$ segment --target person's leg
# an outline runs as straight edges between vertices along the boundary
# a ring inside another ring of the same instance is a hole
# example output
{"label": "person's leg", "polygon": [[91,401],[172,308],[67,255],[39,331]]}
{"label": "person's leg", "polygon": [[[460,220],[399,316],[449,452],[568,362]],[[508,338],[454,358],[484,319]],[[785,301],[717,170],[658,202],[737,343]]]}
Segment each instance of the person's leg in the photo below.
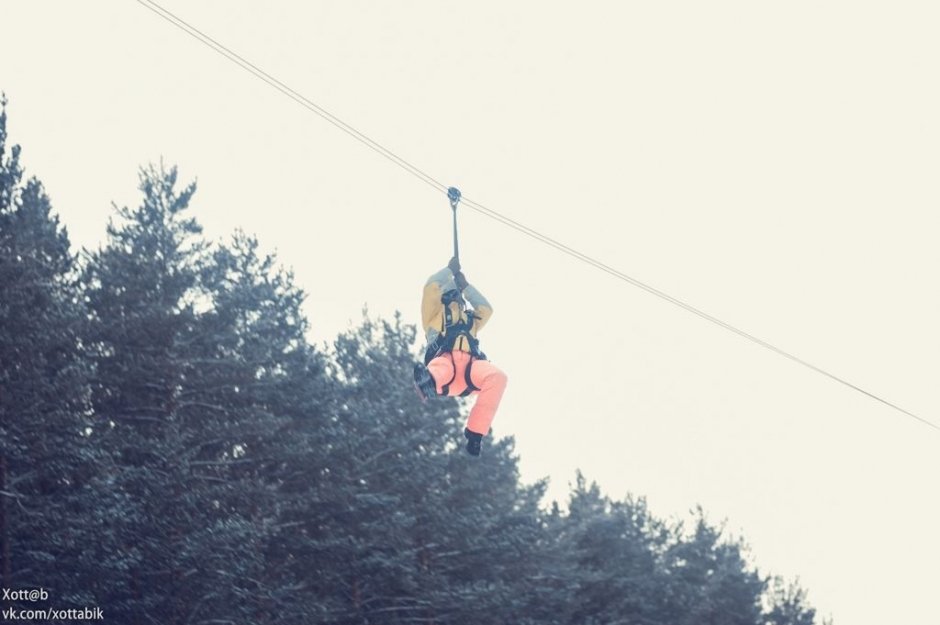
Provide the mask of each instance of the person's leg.
{"label": "person's leg", "polygon": [[429,362],[427,368],[436,383],[437,393],[441,395],[444,385],[449,383],[448,396],[457,396],[466,389],[464,370],[465,363],[461,356],[462,352],[455,352],[440,355]]}
{"label": "person's leg", "polygon": [[474,360],[471,366],[470,375],[473,385],[480,389],[477,395],[476,402],[469,415],[466,429],[484,436],[488,433],[492,422],[507,384],[507,375],[489,361],[481,360]]}

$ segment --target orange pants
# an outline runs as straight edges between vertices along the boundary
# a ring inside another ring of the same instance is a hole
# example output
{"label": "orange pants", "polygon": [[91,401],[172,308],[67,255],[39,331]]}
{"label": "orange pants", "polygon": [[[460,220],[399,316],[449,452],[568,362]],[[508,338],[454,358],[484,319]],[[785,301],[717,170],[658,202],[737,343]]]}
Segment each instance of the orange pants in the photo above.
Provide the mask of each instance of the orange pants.
{"label": "orange pants", "polygon": [[[488,432],[507,384],[507,376],[488,360],[474,360],[470,372],[471,383],[481,390],[472,392],[478,396],[476,402],[470,412],[466,426],[471,431],[485,436]],[[456,350],[450,353],[443,354],[431,360],[427,367],[436,384],[438,393],[441,394],[444,385],[451,381],[448,391],[448,396],[458,396],[467,389],[465,370],[471,360],[471,355],[467,352]]]}

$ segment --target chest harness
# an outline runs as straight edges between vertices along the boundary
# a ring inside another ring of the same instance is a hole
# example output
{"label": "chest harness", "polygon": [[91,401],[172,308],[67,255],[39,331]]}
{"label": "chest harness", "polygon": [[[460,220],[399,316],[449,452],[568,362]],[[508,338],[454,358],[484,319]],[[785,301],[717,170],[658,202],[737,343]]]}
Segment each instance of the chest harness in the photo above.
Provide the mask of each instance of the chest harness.
{"label": "chest harness", "polygon": [[487,360],[486,356],[479,348],[479,340],[470,333],[475,319],[474,312],[464,307],[461,314],[454,315],[450,304],[456,302],[462,305],[462,298],[459,291],[453,290],[444,293],[441,300],[444,306],[444,315],[442,331],[433,341],[429,343],[425,351],[424,362],[425,368],[434,358],[449,353],[453,367],[453,374],[450,380],[442,386],[441,395],[448,395],[450,387],[457,375],[452,353],[459,339],[463,338],[468,345],[471,358],[465,370],[465,380],[467,388],[459,395],[463,397],[480,390],[471,382],[471,368],[474,360]]}

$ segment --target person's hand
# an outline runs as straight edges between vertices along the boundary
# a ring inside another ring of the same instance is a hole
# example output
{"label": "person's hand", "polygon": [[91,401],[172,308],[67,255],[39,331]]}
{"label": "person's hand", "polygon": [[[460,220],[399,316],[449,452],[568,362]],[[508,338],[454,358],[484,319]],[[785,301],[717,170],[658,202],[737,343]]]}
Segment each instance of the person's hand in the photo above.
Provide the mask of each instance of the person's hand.
{"label": "person's hand", "polygon": [[454,278],[456,284],[459,290],[462,291],[468,286],[468,282],[466,278],[462,272],[459,271],[455,273]]}
{"label": "person's hand", "polygon": [[460,271],[460,266],[459,259],[455,256],[450,259],[447,266],[452,272],[456,276]]}

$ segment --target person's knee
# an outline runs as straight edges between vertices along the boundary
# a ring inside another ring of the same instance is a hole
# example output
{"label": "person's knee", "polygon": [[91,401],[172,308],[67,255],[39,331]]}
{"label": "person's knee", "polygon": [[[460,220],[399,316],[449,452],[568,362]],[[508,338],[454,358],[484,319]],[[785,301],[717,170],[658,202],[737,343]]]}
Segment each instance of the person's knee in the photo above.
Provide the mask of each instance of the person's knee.
{"label": "person's knee", "polygon": [[506,374],[502,371],[497,369],[492,373],[490,380],[493,387],[502,390],[506,388],[508,382],[508,378]]}

